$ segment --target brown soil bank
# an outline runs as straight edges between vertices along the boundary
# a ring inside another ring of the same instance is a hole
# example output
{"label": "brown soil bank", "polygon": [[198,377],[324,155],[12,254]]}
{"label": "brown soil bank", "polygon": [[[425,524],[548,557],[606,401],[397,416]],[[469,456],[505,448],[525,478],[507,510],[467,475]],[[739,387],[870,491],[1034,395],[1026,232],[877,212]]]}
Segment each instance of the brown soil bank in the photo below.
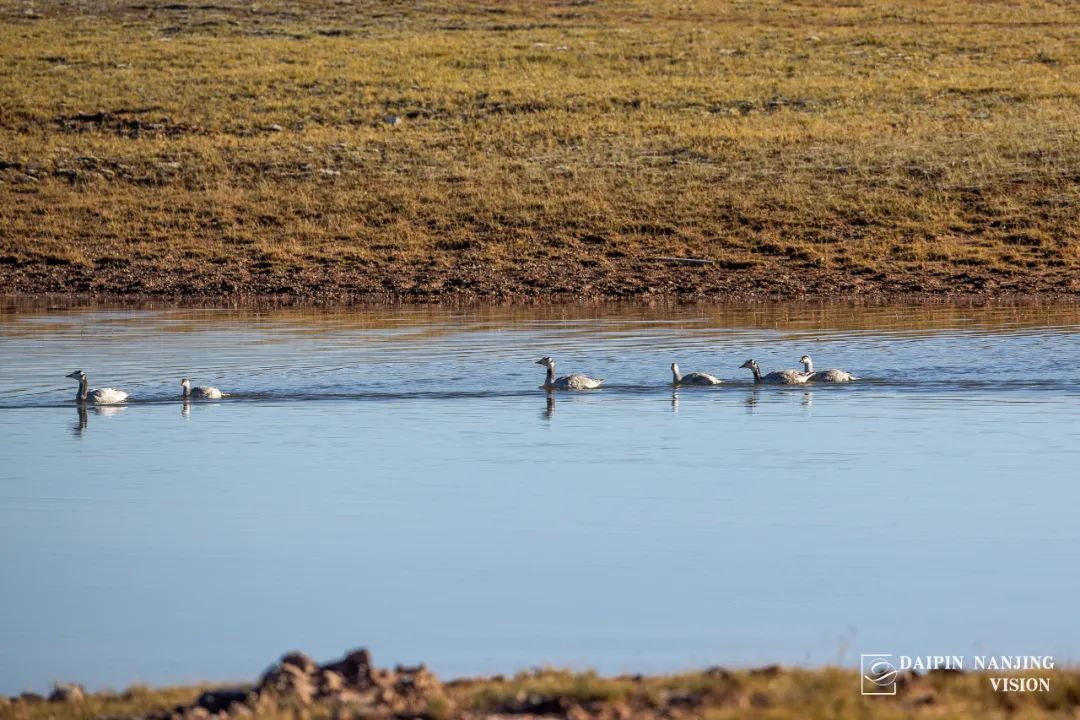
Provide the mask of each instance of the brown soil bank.
{"label": "brown soil bank", "polygon": [[[1080,295],[1080,4],[1065,2],[986,3],[979,0],[917,0],[913,2],[771,3],[528,0],[520,2],[327,0],[206,3],[0,0],[0,288],[7,292],[199,297],[275,295],[307,300],[574,299],[655,298],[716,299],[969,294]],[[705,264],[671,264],[669,257],[704,260]]]}
{"label": "brown soil bank", "polygon": [[902,672],[894,696],[862,697],[858,672],[840,669],[802,670],[775,666],[733,671],[715,667],[701,672],[667,676],[602,677],[592,673],[540,670],[514,675],[441,682],[423,666],[382,669],[375,667],[367,650],[357,650],[322,666],[300,653],[286,654],[253,685],[209,688],[134,689],[123,693],[86,694],[77,686],[58,686],[49,698],[28,693],[13,699],[0,698],[0,720],[123,718],[130,720],[232,720],[257,717],[318,720],[407,719],[551,718],[613,720],[676,718],[882,718],[1075,718],[1080,706],[1080,671],[1050,670],[1016,676],[1013,685],[1038,687],[1034,692],[996,692],[988,674],[952,671]]}
{"label": "brown soil bank", "polygon": [[1001,274],[954,269],[937,272],[891,272],[854,273],[782,264],[734,270],[715,265],[685,265],[671,262],[626,260],[591,266],[571,259],[553,262],[525,261],[502,267],[483,262],[439,263],[431,260],[416,267],[407,263],[371,268],[338,265],[294,268],[277,272],[236,262],[206,267],[184,264],[164,268],[161,262],[98,263],[98,269],[76,263],[58,267],[29,262],[19,266],[0,266],[0,277],[10,293],[25,295],[61,294],[104,299],[152,297],[215,300],[240,298],[269,299],[286,302],[341,303],[363,301],[400,302],[435,302],[506,301],[517,302],[623,300],[727,301],[864,299],[875,300],[961,297],[971,299],[1080,297],[1080,273],[1064,272]]}

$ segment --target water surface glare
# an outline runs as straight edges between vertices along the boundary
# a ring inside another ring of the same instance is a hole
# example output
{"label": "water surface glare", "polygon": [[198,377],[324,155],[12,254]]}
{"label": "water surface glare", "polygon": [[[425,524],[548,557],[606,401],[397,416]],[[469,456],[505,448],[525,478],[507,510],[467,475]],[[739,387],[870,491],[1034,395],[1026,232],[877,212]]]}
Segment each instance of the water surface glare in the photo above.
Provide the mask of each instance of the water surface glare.
{"label": "water surface glare", "polygon": [[[251,678],[280,653],[297,647],[322,660],[366,644],[380,664],[427,662],[441,675],[506,672],[541,664],[649,673],[715,664],[857,662],[859,652],[926,654],[1052,654],[1061,662],[1080,657],[1080,627],[1076,622],[1080,442],[1080,306],[920,307],[779,306],[660,308],[245,310],[45,308],[7,304],[0,318],[0,693],[46,688],[53,678],[103,686]],[[846,368],[866,379],[848,386],[755,387],[740,363],[753,356],[765,370],[793,368],[805,352],[822,368]],[[608,381],[599,392],[545,394],[539,356],[554,355],[560,373],[581,371]],[[115,386],[133,394],[125,406],[79,410],[69,372],[85,369],[92,387]],[[668,364],[725,378],[720,387],[671,390]],[[223,401],[179,401],[182,376],[234,393]]]}

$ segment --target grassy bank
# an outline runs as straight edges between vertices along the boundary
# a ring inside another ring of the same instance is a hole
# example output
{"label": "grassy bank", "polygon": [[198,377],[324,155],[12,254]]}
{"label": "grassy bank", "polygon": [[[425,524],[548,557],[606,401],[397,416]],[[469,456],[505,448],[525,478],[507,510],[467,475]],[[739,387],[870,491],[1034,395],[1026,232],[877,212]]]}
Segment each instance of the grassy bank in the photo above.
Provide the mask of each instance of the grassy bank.
{"label": "grassy bank", "polygon": [[[660,296],[731,298],[892,293],[1080,293],[1080,5],[1064,2],[842,2],[460,1],[191,3],[156,0],[65,3],[0,0],[0,283],[12,291],[184,295],[271,294],[336,299],[353,296],[530,298]],[[671,264],[665,257],[698,258],[706,264]]]}
{"label": "grassy bank", "polygon": [[994,692],[985,673],[937,673],[905,678],[894,697],[861,697],[858,672],[838,669],[804,670],[769,667],[754,670],[728,671],[716,668],[702,672],[663,676],[602,677],[592,673],[539,670],[514,676],[461,680],[443,684],[430,680],[408,700],[384,702],[361,693],[314,700],[282,695],[273,699],[251,697],[225,705],[214,705],[216,698],[246,690],[205,687],[154,689],[139,687],[124,692],[92,694],[72,700],[50,701],[43,698],[13,699],[0,706],[0,720],[93,720],[97,718],[146,718],[154,720],[224,720],[255,717],[288,720],[359,720],[363,718],[424,718],[428,720],[517,718],[618,719],[700,718],[705,720],[822,718],[891,720],[901,718],[939,718],[991,720],[1010,718],[1075,718],[1080,707],[1080,673],[1065,670],[1042,673],[1050,682],[1049,692]]}

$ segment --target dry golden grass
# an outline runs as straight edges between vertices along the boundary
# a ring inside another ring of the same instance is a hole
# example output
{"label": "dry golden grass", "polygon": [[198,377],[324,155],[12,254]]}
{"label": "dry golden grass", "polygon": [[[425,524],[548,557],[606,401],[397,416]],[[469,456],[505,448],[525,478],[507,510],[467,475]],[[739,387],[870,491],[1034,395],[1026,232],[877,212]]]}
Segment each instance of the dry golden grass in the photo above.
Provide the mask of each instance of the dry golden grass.
{"label": "dry golden grass", "polygon": [[[164,293],[389,293],[399,296],[637,295],[838,294],[869,291],[1080,291],[1080,6],[1070,0],[1015,3],[953,0],[796,2],[611,0],[476,2],[462,0],[187,4],[155,0],[68,2],[0,0],[0,277],[10,289]],[[689,267],[657,264],[655,256],[705,257],[712,265]]]}

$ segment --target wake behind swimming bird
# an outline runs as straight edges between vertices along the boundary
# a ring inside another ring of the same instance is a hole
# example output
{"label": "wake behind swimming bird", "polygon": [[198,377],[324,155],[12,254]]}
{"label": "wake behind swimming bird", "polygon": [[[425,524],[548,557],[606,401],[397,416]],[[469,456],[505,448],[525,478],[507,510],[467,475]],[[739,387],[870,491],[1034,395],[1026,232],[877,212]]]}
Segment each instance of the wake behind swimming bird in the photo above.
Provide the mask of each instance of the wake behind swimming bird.
{"label": "wake behind swimming bird", "polygon": [[79,389],[76,396],[76,401],[80,403],[89,402],[102,405],[113,404],[123,402],[129,397],[129,393],[113,388],[103,388],[88,390],[88,379],[86,373],[80,369],[65,376],[79,381]]}
{"label": "wake behind swimming bird", "polygon": [[688,385],[700,385],[705,386],[714,385],[718,385],[723,382],[711,374],[699,372],[692,372],[684,375],[680,373],[677,363],[671,363],[671,369],[673,376],[673,386]]}
{"label": "wake behind swimming bird", "polygon": [[804,367],[806,373],[809,374],[811,382],[831,382],[836,383],[849,382],[859,379],[848,371],[837,369],[830,369],[814,372],[811,358],[807,355],[803,355],[799,361]]}
{"label": "wake behind swimming bird", "polygon": [[776,371],[763,375],[758,364],[755,360],[751,359],[741,365],[740,368],[749,368],[753,373],[755,383],[783,384],[787,385],[794,384],[802,384],[807,382],[811,376],[808,373],[792,369],[780,371]]}
{"label": "wake behind swimming bird", "polygon": [[548,355],[535,362],[536,364],[543,365],[547,368],[545,381],[541,388],[547,390],[586,390],[599,388],[603,384],[603,379],[594,379],[582,374],[574,374],[555,378],[555,360]]}
{"label": "wake behind swimming bird", "polygon": [[182,394],[182,398],[187,399],[193,398],[198,399],[220,399],[228,395],[215,387],[199,387],[201,386],[192,387],[188,378],[181,379]]}

